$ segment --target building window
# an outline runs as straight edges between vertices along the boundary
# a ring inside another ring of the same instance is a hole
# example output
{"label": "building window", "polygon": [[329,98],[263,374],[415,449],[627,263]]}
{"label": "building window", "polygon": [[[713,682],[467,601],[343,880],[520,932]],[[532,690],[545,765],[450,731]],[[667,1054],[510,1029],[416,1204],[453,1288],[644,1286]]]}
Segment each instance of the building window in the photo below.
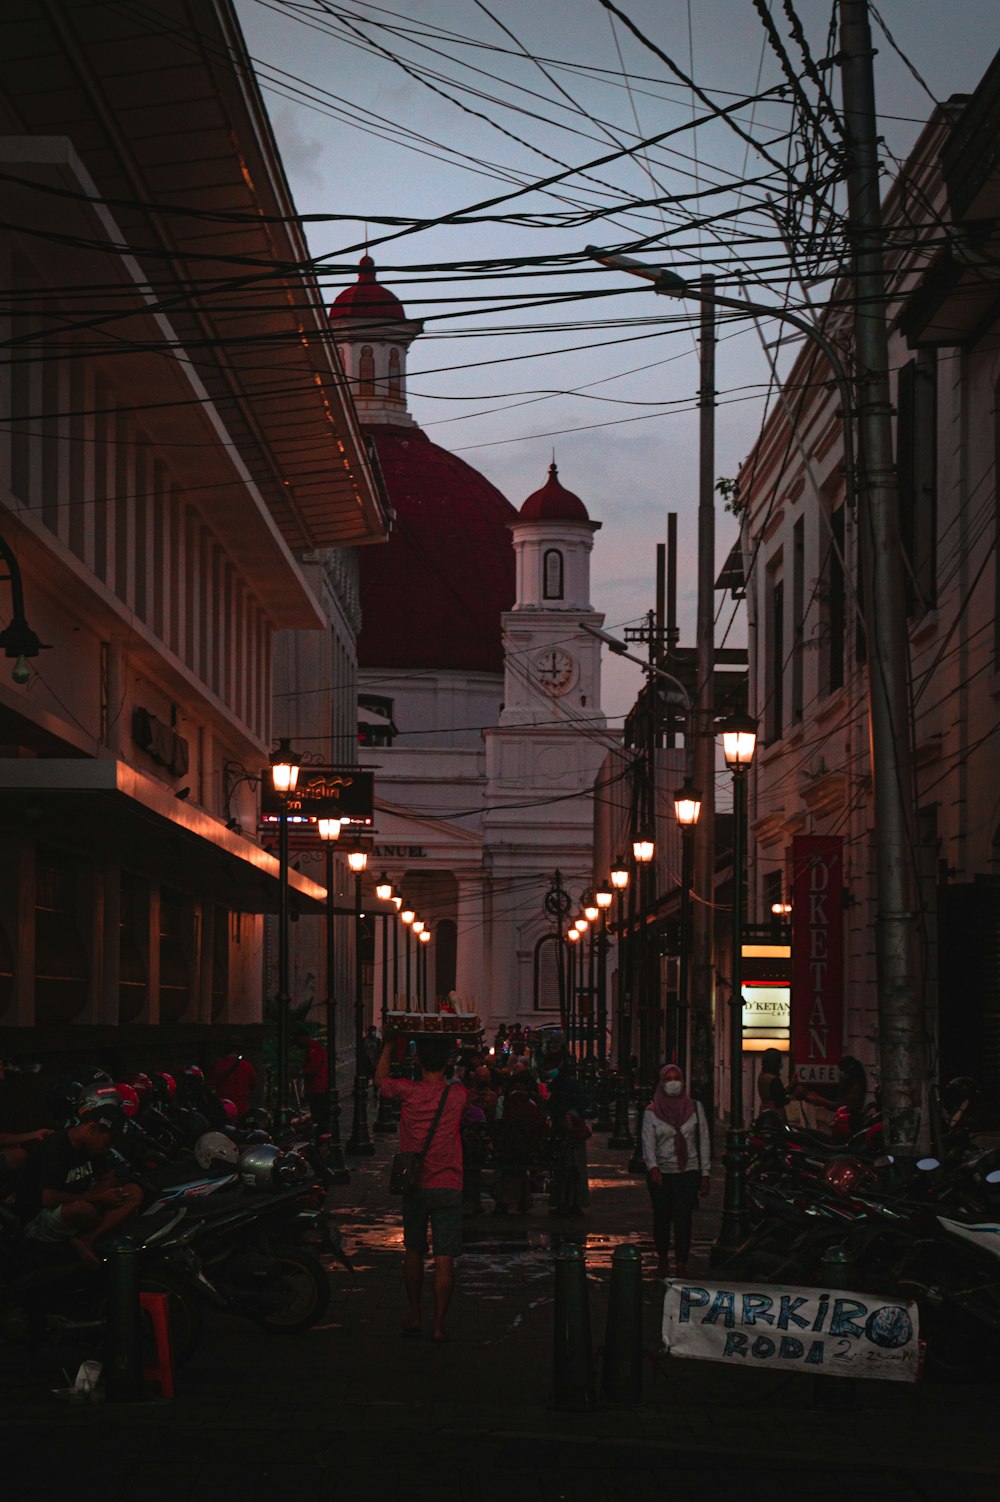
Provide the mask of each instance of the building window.
{"label": "building window", "polygon": [[767,568],[767,591],[765,601],[765,742],[769,745],[782,738],[784,718],[784,584],[780,559]]}
{"label": "building window", "polygon": [[399,400],[402,395],[401,368],[400,351],[395,347],[390,350],[389,361],[389,372],[388,389],[390,398]]}
{"label": "building window", "polygon": [[799,517],[795,523],[793,531],[792,564],[792,629],[793,633],[791,673],[791,722],[798,725],[803,719],[804,637],[804,517]]}
{"label": "building window", "polygon": [[372,398],[375,394],[375,382],[374,359],[372,347],[363,345],[360,352],[359,363],[359,376],[358,395],[362,398]]}
{"label": "building window", "polygon": [[358,694],[358,727],[357,732],[359,745],[369,747],[391,747],[398,732],[393,720],[393,710],[394,702],[391,697],[365,694]]}
{"label": "building window", "polygon": [[563,556],[561,551],[557,549],[547,549],[543,555],[543,599],[561,600],[564,596],[564,577]]}
{"label": "building window", "polygon": [[70,859],[61,852],[45,852],[40,849],[37,857],[35,932],[35,1023],[40,1026],[57,1026],[80,1020],[86,1011],[89,997],[90,964],[79,923],[76,870]]}
{"label": "building window", "polygon": [[533,1006],[536,1011],[558,1012],[560,1007],[559,963],[560,957],[559,942],[556,936],[550,934],[541,938],[535,946],[533,982]]}
{"label": "building window", "polygon": [[829,515],[830,536],[825,567],[823,571],[823,689],[828,695],[843,687],[845,659],[845,578],[844,563],[845,529],[844,508],[842,504]]}
{"label": "building window", "polygon": [[160,963],[160,1022],[165,1024],[178,1022],[186,1016],[191,1002],[191,976],[190,947],[193,916],[192,905],[186,897],[162,889],[160,899],[159,959]]}
{"label": "building window", "polygon": [[936,604],[936,537],[937,515],[936,473],[937,465],[936,357],[934,350],[922,350],[900,370],[898,379],[896,449],[902,542],[908,566],[906,583],[909,614],[921,614]]}

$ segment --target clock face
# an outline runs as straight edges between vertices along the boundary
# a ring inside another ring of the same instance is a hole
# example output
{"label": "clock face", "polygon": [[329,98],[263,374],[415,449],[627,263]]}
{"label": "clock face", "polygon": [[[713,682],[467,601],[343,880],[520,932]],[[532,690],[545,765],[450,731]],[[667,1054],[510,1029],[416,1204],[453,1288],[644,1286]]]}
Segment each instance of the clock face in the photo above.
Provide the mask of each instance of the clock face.
{"label": "clock face", "polygon": [[572,687],[577,675],[577,665],[573,657],[566,651],[558,647],[544,648],[535,654],[533,661],[534,674],[539,686],[547,693],[554,695],[562,694]]}

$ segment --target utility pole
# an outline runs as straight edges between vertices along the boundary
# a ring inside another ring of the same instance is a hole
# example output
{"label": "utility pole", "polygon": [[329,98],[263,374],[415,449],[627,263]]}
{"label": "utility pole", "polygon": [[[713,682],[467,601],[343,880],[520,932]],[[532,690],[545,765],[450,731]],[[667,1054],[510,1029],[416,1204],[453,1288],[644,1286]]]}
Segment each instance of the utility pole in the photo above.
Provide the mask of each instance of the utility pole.
{"label": "utility pole", "polygon": [[916,874],[915,781],[911,748],[912,713],[908,689],[908,641],[898,493],[893,455],[879,177],[872,49],[867,0],[840,0],[840,44],[844,119],[850,156],[847,184],[852,253],[859,454],[859,527],[867,632],[869,720],[878,896],[876,942],[882,1102],[887,1150],[915,1152],[929,1150],[928,1061],[921,975]]}
{"label": "utility pole", "polygon": [[705,1107],[709,1120],[713,1118],[714,1070],[715,955],[714,950],[715,777],[714,676],[715,600],[715,333],[714,276],[704,275],[701,279],[700,335],[698,565],[696,653],[697,682],[694,709],[695,745],[691,760],[693,781],[702,793],[701,813],[694,829],[694,893],[692,934],[691,1013],[691,1081]]}

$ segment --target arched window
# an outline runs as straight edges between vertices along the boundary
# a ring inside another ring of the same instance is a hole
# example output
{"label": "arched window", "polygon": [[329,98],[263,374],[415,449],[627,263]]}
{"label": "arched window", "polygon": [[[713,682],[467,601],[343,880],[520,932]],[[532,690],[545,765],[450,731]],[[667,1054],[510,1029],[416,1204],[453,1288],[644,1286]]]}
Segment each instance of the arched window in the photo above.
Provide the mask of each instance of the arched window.
{"label": "arched window", "polygon": [[564,598],[563,557],[562,552],[558,549],[547,549],[543,555],[543,599],[560,599]]}
{"label": "arched window", "polygon": [[542,937],[535,946],[533,984],[533,1004],[536,1011],[558,1012],[560,1008],[560,992],[558,968],[560,956],[557,937],[551,934]]}
{"label": "arched window", "polygon": [[390,350],[389,361],[389,377],[388,386],[390,398],[398,399],[402,396],[401,379],[401,366],[399,349],[394,347]]}
{"label": "arched window", "polygon": [[359,363],[359,375],[358,396],[371,398],[375,396],[374,359],[372,347],[363,345],[360,352]]}

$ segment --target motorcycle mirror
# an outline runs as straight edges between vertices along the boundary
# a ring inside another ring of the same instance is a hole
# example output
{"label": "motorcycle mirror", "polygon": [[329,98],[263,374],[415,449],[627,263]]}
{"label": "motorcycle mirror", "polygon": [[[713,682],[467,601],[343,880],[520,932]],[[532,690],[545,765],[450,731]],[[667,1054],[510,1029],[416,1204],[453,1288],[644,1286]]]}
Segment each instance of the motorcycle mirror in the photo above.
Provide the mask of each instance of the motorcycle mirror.
{"label": "motorcycle mirror", "polygon": [[992,1184],[1000,1184],[1000,1169],[987,1173],[985,1177],[985,1182]]}
{"label": "motorcycle mirror", "polygon": [[916,1161],[915,1167],[920,1171],[929,1172],[941,1167],[940,1160],[933,1157],[926,1157]]}

